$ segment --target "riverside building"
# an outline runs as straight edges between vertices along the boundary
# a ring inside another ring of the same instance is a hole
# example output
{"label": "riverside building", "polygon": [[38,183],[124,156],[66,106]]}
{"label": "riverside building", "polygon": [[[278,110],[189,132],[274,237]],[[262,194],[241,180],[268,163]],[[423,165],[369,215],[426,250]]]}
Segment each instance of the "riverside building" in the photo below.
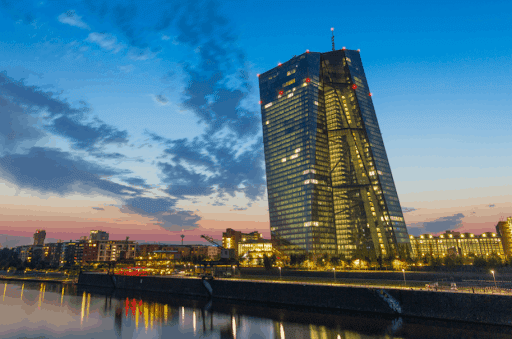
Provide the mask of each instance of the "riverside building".
{"label": "riverside building", "polygon": [[477,235],[470,233],[464,233],[448,231],[438,236],[428,234],[424,234],[416,237],[411,235],[410,240],[412,247],[412,256],[417,258],[426,257],[444,257],[451,254],[464,257],[477,256],[487,257],[493,254],[497,254],[500,258],[506,258],[501,238],[498,234],[491,232],[487,232]]}
{"label": "riverside building", "polygon": [[318,254],[343,255],[348,258],[359,255],[373,258],[381,256],[401,256],[410,251],[410,244],[400,204],[395,187],[360,56],[358,51],[343,49],[325,53],[306,52],[260,75],[259,81],[271,233],[272,239],[286,255],[307,253]]}

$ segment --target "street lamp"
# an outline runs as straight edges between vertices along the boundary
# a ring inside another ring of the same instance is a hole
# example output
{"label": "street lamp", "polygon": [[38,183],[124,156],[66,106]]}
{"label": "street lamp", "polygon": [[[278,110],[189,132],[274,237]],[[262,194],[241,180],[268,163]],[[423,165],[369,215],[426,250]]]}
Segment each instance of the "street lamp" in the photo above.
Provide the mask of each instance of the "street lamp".
{"label": "street lamp", "polygon": [[335,268],[333,268],[334,276],[334,282],[336,282],[336,277]]}
{"label": "street lamp", "polygon": [[232,266],[233,270],[233,276],[235,276],[236,271],[235,270],[235,266],[234,265]]}
{"label": "street lamp", "polygon": [[406,269],[402,269],[404,280],[404,286],[406,286],[405,270]]}
{"label": "street lamp", "polygon": [[495,271],[493,270],[491,270],[491,272],[493,275],[494,282],[495,286],[496,289],[497,287],[495,277]]}
{"label": "street lamp", "polygon": [[280,276],[280,281],[281,279],[281,267],[277,267],[279,268]]}

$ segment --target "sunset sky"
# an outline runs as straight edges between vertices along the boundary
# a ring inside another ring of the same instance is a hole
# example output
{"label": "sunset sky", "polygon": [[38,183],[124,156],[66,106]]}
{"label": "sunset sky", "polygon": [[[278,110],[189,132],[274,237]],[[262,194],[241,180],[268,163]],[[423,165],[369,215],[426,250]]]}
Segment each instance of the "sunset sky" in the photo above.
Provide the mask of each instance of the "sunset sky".
{"label": "sunset sky", "polygon": [[257,75],[306,51],[326,52],[331,49],[331,27],[335,28],[336,48],[361,49],[361,55],[402,208],[411,235],[455,229],[478,233],[493,230],[500,218],[512,216],[512,43],[512,1],[417,2],[297,1],[76,1],[64,2],[3,0],[0,4],[0,243],[2,247],[29,244],[36,229],[46,229],[48,241],[76,239],[94,229],[108,231],[112,240],[126,237],[141,242],[179,242],[182,229],[186,243],[202,243],[201,233],[220,239],[225,228],[262,232],[265,237],[270,236]]}

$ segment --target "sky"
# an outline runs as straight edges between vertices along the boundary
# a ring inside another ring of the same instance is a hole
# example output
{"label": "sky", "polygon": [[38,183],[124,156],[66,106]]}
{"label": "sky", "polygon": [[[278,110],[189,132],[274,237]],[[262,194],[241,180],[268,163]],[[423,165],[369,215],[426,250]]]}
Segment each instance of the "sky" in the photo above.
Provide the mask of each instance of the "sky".
{"label": "sky", "polygon": [[512,215],[512,141],[509,130],[512,125],[512,3],[508,1],[457,1],[453,2],[369,1],[175,1],[22,1],[0,0],[0,229],[1,246],[30,245],[35,229],[46,229],[47,241],[76,239],[94,229],[108,231],[112,240],[129,238],[141,242],[179,243],[184,233],[186,243],[202,243],[201,233],[220,240],[226,227],[270,236],[257,73],[262,73],[306,51],[325,52],[331,50],[331,26],[334,30],[336,48],[359,49],[409,233],[415,235],[455,230],[477,233],[494,230],[497,221]]}

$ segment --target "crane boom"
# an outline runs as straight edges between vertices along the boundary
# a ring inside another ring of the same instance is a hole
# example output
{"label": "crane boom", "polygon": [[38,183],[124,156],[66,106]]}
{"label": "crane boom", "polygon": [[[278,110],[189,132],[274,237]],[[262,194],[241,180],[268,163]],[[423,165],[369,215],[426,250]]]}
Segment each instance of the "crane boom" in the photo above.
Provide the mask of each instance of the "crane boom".
{"label": "crane boom", "polygon": [[224,247],[218,243],[212,238],[206,235],[201,235],[201,237],[205,239],[209,242],[218,247],[221,249],[224,249]]}

